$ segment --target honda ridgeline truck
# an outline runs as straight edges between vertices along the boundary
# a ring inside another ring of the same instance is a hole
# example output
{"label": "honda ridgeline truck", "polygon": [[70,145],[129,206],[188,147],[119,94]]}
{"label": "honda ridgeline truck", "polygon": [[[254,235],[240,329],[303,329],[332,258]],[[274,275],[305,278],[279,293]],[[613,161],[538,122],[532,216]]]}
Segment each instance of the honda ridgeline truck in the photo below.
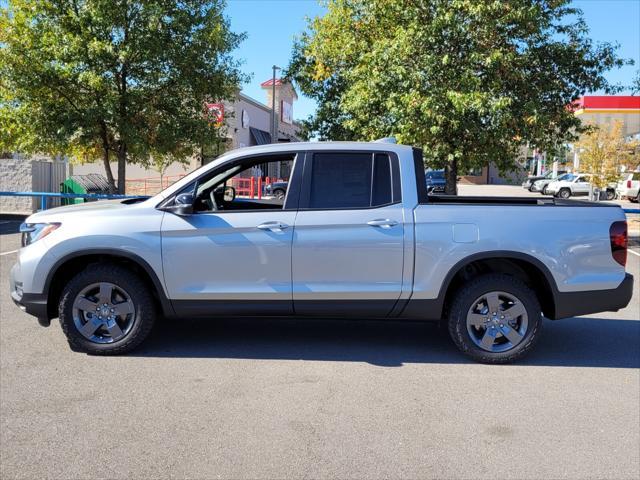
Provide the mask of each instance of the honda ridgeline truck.
{"label": "honda ridgeline truck", "polygon": [[[458,349],[479,362],[508,363],[528,353],[540,335],[543,316],[554,319],[621,309],[630,302],[634,278],[626,273],[627,229],[624,212],[617,206],[548,198],[488,198],[427,195],[421,149],[389,143],[338,143],[275,144],[234,150],[190,174],[150,199],[105,201],[51,209],[31,215],[22,226],[22,248],[11,272],[11,295],[15,303],[45,326],[57,316],[72,349],[93,354],[118,354],[131,351],[147,338],[156,317],[287,316],[439,321],[445,324]],[[289,181],[285,198],[264,195],[249,178],[257,172]]]}

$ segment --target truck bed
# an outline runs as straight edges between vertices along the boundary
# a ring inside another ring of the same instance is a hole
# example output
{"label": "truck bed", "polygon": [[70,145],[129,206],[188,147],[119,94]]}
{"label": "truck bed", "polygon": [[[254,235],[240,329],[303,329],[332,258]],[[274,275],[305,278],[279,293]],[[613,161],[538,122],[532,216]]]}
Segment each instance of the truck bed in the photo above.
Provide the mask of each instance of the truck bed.
{"label": "truck bed", "polygon": [[592,202],[568,199],[567,200],[547,197],[540,198],[522,197],[503,197],[471,196],[441,195],[428,195],[426,200],[419,202],[422,204],[446,204],[491,205],[538,206],[554,206],[577,207],[618,207],[618,204],[603,202]]}

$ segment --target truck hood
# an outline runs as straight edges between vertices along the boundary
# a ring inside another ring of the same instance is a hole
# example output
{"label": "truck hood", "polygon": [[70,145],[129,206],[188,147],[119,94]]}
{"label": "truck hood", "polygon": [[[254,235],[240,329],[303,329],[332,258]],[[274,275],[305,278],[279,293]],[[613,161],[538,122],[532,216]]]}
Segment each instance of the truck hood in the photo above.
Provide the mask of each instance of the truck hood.
{"label": "truck hood", "polygon": [[98,201],[59,207],[54,208],[38,212],[28,217],[25,222],[28,223],[33,223],[55,221],[58,219],[71,215],[98,213],[118,209],[122,209],[130,207],[131,203],[120,198],[115,200],[108,200]]}

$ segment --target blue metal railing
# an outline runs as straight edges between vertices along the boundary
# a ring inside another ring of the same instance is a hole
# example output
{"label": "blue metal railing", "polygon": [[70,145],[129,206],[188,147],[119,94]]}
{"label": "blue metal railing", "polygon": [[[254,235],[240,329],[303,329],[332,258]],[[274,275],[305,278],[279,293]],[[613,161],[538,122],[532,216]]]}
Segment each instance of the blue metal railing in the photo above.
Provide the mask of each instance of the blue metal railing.
{"label": "blue metal railing", "polygon": [[148,196],[140,195],[101,194],[86,194],[68,193],[46,192],[20,192],[0,191],[0,196],[32,197],[40,197],[40,202],[41,210],[46,210],[48,205],[48,198],[70,198],[72,199],[79,198],[100,200],[109,199],[117,199],[140,198],[149,198]]}
{"label": "blue metal railing", "polygon": [[[140,198],[150,198],[149,196],[141,195],[100,194],[84,194],[68,193],[46,192],[18,192],[0,191],[0,196],[34,197],[40,197],[41,210],[46,210],[47,208],[48,198],[80,198],[100,200],[105,199],[117,199]],[[636,214],[640,214],[640,208],[623,208],[624,213]]]}

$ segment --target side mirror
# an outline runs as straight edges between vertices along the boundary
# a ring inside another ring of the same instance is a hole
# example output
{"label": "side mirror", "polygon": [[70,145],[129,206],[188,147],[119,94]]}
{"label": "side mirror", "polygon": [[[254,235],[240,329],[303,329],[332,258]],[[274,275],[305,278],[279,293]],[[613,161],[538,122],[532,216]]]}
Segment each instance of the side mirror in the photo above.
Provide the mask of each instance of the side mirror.
{"label": "side mirror", "polygon": [[177,206],[179,204],[182,205],[192,205],[193,203],[193,194],[189,193],[182,193],[184,194],[180,194],[175,198],[174,202]]}
{"label": "side mirror", "polygon": [[176,205],[165,207],[162,209],[180,216],[187,216],[193,214],[193,206],[191,205],[176,204]]}
{"label": "side mirror", "polygon": [[185,216],[193,214],[194,211],[193,206],[193,194],[189,193],[184,193],[176,196],[172,205],[164,207],[163,210],[169,212],[176,214],[176,215]]}
{"label": "side mirror", "polygon": [[231,202],[235,200],[236,195],[236,191],[234,187],[230,186],[226,186],[224,190],[224,197],[223,197],[225,202]]}

